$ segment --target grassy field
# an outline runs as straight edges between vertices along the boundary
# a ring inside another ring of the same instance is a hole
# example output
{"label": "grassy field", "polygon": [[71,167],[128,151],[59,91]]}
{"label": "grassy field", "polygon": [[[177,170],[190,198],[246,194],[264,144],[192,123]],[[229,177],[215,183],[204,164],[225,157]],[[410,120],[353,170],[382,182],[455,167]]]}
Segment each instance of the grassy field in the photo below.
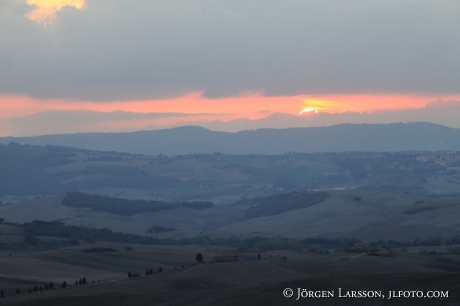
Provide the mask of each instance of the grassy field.
{"label": "grassy field", "polygon": [[[337,253],[326,256],[312,256],[300,253],[294,254],[286,260],[270,260],[265,258],[270,254],[262,254],[263,259],[256,262],[255,257],[242,254],[241,261],[232,263],[204,264],[197,266],[192,266],[193,253],[201,248],[167,248],[122,252],[115,254],[99,254],[87,259],[84,254],[67,250],[49,254],[41,254],[27,261],[36,265],[40,262],[44,270],[39,273],[50,276],[34,279],[27,278],[22,285],[26,287],[34,282],[56,280],[63,277],[78,278],[84,271],[88,280],[99,277],[104,280],[100,283],[78,286],[72,285],[67,288],[8,297],[1,301],[4,305],[177,305],[296,305],[294,298],[289,300],[281,296],[284,288],[305,288],[311,290],[328,290],[337,292],[339,287],[345,290],[380,290],[387,295],[389,290],[437,290],[450,291],[450,298],[441,300],[415,299],[406,300],[340,299],[308,299],[308,304],[317,305],[456,305],[460,300],[458,289],[460,282],[460,258],[451,256],[425,256],[401,253],[392,258],[361,256],[346,260],[340,260],[345,254]],[[160,273],[129,279],[120,271],[129,267],[133,270],[147,264],[161,264],[164,270]],[[68,275],[60,275],[61,261],[67,262]],[[209,252],[202,250],[205,258],[222,252]],[[187,261],[184,268],[174,267],[177,263]],[[2,284],[7,280],[8,273],[2,276]],[[21,287],[19,277],[14,286]],[[96,265],[98,269],[93,269],[90,265]]]}
{"label": "grassy field", "polygon": [[[49,197],[41,197],[24,202],[0,206],[0,214],[6,221],[22,223],[34,220],[55,221],[62,221],[70,225],[111,229],[116,232],[122,232],[161,238],[169,237],[178,238],[194,236],[202,234],[215,238],[219,237],[227,238],[233,235],[238,237],[265,236],[279,236],[298,239],[310,237],[357,238],[367,241],[376,241],[380,239],[407,240],[441,235],[447,237],[460,233],[460,222],[457,217],[460,213],[460,198],[455,196],[439,198],[409,194],[359,190],[345,190],[341,191],[329,191],[330,196],[323,201],[305,208],[295,209],[273,215],[254,218],[245,218],[246,211],[255,205],[251,200],[234,205],[215,205],[210,209],[196,210],[183,207],[172,210],[145,213],[128,216],[121,215],[85,208],[66,207],[61,204],[63,196]],[[160,233],[146,233],[151,226],[173,227],[175,231]],[[1,226],[0,233],[4,233]]]}
{"label": "grassy field", "polygon": [[[396,249],[396,257],[378,257],[329,249],[329,255],[319,255],[305,248],[299,251],[277,250],[260,253],[262,260],[257,261],[257,253],[239,252],[230,246],[208,245],[140,245],[79,240],[79,245],[57,245],[55,249],[42,250],[32,247],[0,250],[0,289],[4,290],[6,297],[0,300],[1,305],[251,305],[293,305],[304,302],[313,305],[460,305],[458,289],[460,282],[460,255],[420,255],[415,247],[406,252]],[[175,227],[177,231],[148,234],[154,237],[186,237],[205,235],[216,238],[263,236],[279,236],[300,239],[310,237],[355,237],[365,241],[376,241],[381,238],[401,241],[440,235],[448,237],[459,233],[459,203],[455,197],[432,198],[409,194],[359,190],[330,191],[324,201],[304,208],[296,209],[274,215],[247,219],[245,215],[247,209],[258,204],[249,200],[228,206],[215,205],[210,209],[196,210],[184,207],[173,210],[146,213],[130,216],[122,216],[85,208],[72,208],[61,205],[63,196],[41,197],[28,201],[0,206],[0,214],[8,222],[28,222],[35,219],[63,221],[67,224],[103,228],[146,235],[145,231],[153,225]],[[349,290],[380,290],[387,294],[389,290],[437,290],[450,291],[450,298],[434,300],[426,299],[397,299],[389,300],[332,298],[296,301],[282,297],[283,288],[305,288],[311,290],[327,290],[337,292],[338,288]],[[0,244],[24,246],[23,228],[0,223]],[[201,253],[207,263],[216,255],[237,255],[240,261],[231,263],[210,263],[194,266],[196,253]],[[50,283],[57,285],[57,290],[27,293],[29,288]],[[48,243],[67,243],[69,239],[38,236],[39,240]],[[111,248],[116,252],[84,252],[95,248]],[[75,282],[84,277],[89,281],[88,285],[76,286]],[[128,279],[128,271],[142,276]],[[62,290],[59,285],[65,280],[69,286]],[[145,270],[153,269],[154,274],[145,276]],[[21,295],[12,296],[18,287]],[[286,259],[268,259],[273,257]]]}

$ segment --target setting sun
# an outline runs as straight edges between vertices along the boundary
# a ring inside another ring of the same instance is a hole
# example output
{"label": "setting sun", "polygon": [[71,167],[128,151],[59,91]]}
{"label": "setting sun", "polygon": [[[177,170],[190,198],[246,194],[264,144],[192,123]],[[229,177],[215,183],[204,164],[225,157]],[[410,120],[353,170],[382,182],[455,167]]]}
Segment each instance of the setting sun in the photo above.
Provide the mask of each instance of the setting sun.
{"label": "setting sun", "polygon": [[304,109],[298,114],[301,115],[305,113],[308,113],[313,112],[317,113],[318,111],[313,108],[309,107]]}
{"label": "setting sun", "polygon": [[337,103],[328,100],[318,99],[306,99],[304,100],[303,100],[305,107],[300,113],[301,114],[306,112],[315,111],[315,112],[322,111],[333,111],[333,112],[338,110]]}

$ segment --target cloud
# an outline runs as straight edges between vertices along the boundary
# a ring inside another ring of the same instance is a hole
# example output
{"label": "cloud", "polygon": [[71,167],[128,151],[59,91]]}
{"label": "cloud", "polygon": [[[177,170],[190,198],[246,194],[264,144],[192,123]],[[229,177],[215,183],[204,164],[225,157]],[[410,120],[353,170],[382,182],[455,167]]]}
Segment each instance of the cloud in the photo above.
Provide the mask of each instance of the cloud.
{"label": "cloud", "polygon": [[91,132],[127,132],[141,130],[148,130],[192,125],[201,126],[216,131],[236,132],[243,130],[251,130],[263,128],[282,128],[330,126],[343,123],[357,123],[380,124],[404,122],[430,122],[454,128],[460,128],[460,101],[434,101],[421,108],[404,110],[383,110],[370,113],[348,112],[342,113],[312,112],[306,113],[300,116],[277,112],[263,114],[268,117],[253,120],[246,118],[224,121],[221,114],[211,114],[161,113],[137,113],[117,111],[108,113],[78,110],[68,111],[49,111],[10,119],[0,120],[0,136],[29,136],[51,134]]}
{"label": "cloud", "polygon": [[26,116],[3,120],[0,120],[0,136],[6,136],[11,135],[15,136],[57,134],[67,133],[96,132],[127,132],[145,129],[154,129],[166,124],[172,124],[179,121],[194,117],[200,120],[213,119],[214,114],[157,113],[140,113],[116,111],[107,113],[82,110],[73,110],[71,111],[46,111]]}
{"label": "cloud", "polygon": [[25,14],[27,18],[36,22],[44,26],[52,24],[54,19],[57,17],[56,13],[60,11],[64,6],[73,7],[79,10],[85,6],[85,0],[26,0],[29,5],[35,6],[35,8],[29,12]]}
{"label": "cloud", "polygon": [[247,0],[141,1],[112,0],[108,1],[86,0],[85,10],[77,10],[78,4],[69,9],[64,6],[51,6],[51,10],[40,19],[43,24],[57,15],[60,20],[45,28],[24,17],[26,0],[3,0],[7,5],[0,9],[0,94],[22,94],[45,99],[55,98],[100,101],[127,101],[176,97],[192,92],[203,92],[205,97],[214,98],[237,96],[247,92],[261,92],[268,96],[320,95],[329,94],[415,94],[435,97],[460,93],[460,40],[454,39],[460,26],[460,2],[447,0],[431,1],[391,0],[386,1],[298,0],[289,1],[273,0]]}

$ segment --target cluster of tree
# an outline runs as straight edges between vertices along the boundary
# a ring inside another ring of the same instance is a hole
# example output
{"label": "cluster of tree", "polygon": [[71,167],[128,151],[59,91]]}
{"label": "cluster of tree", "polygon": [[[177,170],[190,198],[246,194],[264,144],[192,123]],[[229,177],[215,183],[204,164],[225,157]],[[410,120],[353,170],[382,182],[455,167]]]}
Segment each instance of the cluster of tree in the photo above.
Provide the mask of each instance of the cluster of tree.
{"label": "cluster of tree", "polygon": [[117,250],[112,248],[108,248],[98,247],[97,248],[93,248],[85,249],[84,252],[87,253],[94,253],[111,252],[117,252]]}
{"label": "cluster of tree", "polygon": [[452,245],[456,245],[460,244],[460,235],[452,235],[450,239],[443,236],[439,235],[434,237],[430,236],[426,237],[425,239],[417,238],[412,241],[401,242],[393,240],[384,241],[383,238],[373,244],[378,246],[393,247],[399,247],[422,246],[435,246]]}
{"label": "cluster of tree", "polygon": [[431,207],[423,207],[411,209],[407,210],[401,213],[404,214],[415,214],[432,210],[435,210],[439,208],[435,207],[429,206]]}
{"label": "cluster of tree", "polygon": [[[45,285],[38,285],[40,286],[35,285],[34,287],[28,289],[28,293],[43,291],[51,290],[55,289],[53,282],[48,283],[50,284],[46,283]],[[24,292],[19,288],[17,288],[12,295],[14,296],[15,294],[17,295],[24,294]],[[4,290],[1,290],[0,295],[1,298],[4,298]]]}
{"label": "cluster of tree", "polygon": [[[130,270],[128,273],[128,278],[139,277],[140,277],[140,274],[134,273],[133,274]],[[145,274],[146,276],[149,275],[154,274],[154,272],[152,268],[145,270]],[[161,266],[160,266],[157,271],[157,273],[161,273],[163,270]]]}
{"label": "cluster of tree", "polygon": [[75,283],[76,287],[78,285],[86,285],[87,283],[86,277],[84,277],[78,280],[77,279]]}
{"label": "cluster of tree", "polygon": [[254,205],[246,211],[245,216],[247,218],[254,218],[275,215],[294,210],[303,209],[322,202],[330,195],[325,192],[305,192],[291,191],[293,192],[277,194],[261,198],[257,198],[249,200],[244,200],[239,204]]}
{"label": "cluster of tree", "polygon": [[[20,242],[13,242],[8,244],[4,243],[0,243],[0,249],[19,250],[49,250],[61,247],[79,245],[79,241],[76,239],[63,240],[55,241],[57,240],[47,241],[40,240],[32,234],[25,234],[24,239]],[[15,226],[22,226],[20,225],[15,223]]]}
{"label": "cluster of tree", "polygon": [[357,239],[339,239],[307,238],[302,240],[298,240],[278,237],[255,237],[243,239],[233,236],[227,239],[221,238],[212,238],[202,235],[177,239],[171,238],[156,238],[131,234],[117,233],[107,229],[91,229],[84,227],[66,225],[61,222],[56,222],[38,221],[36,220],[29,223],[24,223],[24,232],[29,235],[62,237],[76,239],[89,239],[93,241],[100,241],[154,245],[219,245],[223,246],[236,247],[238,251],[246,251],[261,252],[273,250],[300,250],[311,245],[319,245],[323,248],[330,247],[336,247],[351,246],[361,241]]}
{"label": "cluster of tree", "polygon": [[175,231],[177,230],[173,227],[154,226],[153,226],[146,231],[146,233],[161,233],[166,232]]}
{"label": "cluster of tree", "polygon": [[433,250],[427,251],[429,250],[423,249],[419,250],[419,254],[424,255],[460,255],[460,248],[459,246],[455,246],[453,247],[449,247],[444,251],[439,251]]}
{"label": "cluster of tree", "polygon": [[157,201],[137,200],[133,200],[118,198],[107,197],[98,195],[91,195],[78,192],[71,192],[66,194],[65,198],[63,200],[62,204],[66,206],[80,208],[92,208],[99,211],[104,211],[120,215],[128,216],[148,212],[155,212],[185,207],[199,210],[213,207],[213,202],[198,201],[196,202],[171,202]]}
{"label": "cluster of tree", "polygon": [[148,270],[146,270],[145,274],[146,276],[154,273],[152,269],[152,268]]}
{"label": "cluster of tree", "polygon": [[103,229],[99,229],[76,226],[72,226],[66,225],[62,222],[51,222],[34,220],[34,221],[24,224],[24,232],[26,235],[43,236],[49,236],[76,239],[81,239],[91,241],[100,241],[124,243],[145,244],[174,244],[173,239],[168,243],[168,239],[161,239],[131,234],[127,234],[119,232],[117,233],[105,228]]}

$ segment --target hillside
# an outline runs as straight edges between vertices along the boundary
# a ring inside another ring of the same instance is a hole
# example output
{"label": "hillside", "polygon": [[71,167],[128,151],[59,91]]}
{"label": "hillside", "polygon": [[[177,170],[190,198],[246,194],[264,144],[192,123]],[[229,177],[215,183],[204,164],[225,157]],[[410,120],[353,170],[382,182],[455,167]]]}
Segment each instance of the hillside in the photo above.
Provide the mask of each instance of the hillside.
{"label": "hillside", "polygon": [[[277,236],[296,239],[302,239],[310,237],[339,238],[357,238],[363,241],[394,240],[404,242],[440,236],[447,238],[460,234],[460,223],[457,217],[460,212],[460,196],[436,197],[363,190],[345,190],[324,192],[291,192],[245,199],[231,205],[214,205],[208,208],[198,210],[183,206],[172,209],[148,211],[142,210],[129,215],[117,213],[121,202],[128,207],[137,202],[133,200],[84,195],[79,195],[80,199],[94,198],[101,199],[101,203],[105,203],[105,210],[88,207],[71,207],[63,205],[64,196],[39,198],[15,204],[0,205],[0,215],[8,222],[26,223],[34,220],[59,221],[69,225],[102,229],[157,238],[169,238],[180,239],[199,235],[227,239],[233,236],[243,238],[259,236],[266,237]],[[148,206],[149,201],[140,202]]]}
{"label": "hillside", "polygon": [[124,153],[95,151],[56,146],[20,145],[16,143],[5,145],[0,144],[0,203],[15,203],[38,196],[62,194],[75,191],[114,197],[153,201],[184,202],[209,201],[219,205],[233,203],[243,198],[250,198],[297,190],[322,190],[354,188],[423,194],[441,194],[448,195],[458,190],[460,162],[460,152],[444,151],[377,152],[289,153],[281,155],[231,155],[220,153],[171,156],[147,156]]}
{"label": "hillside", "polygon": [[[259,262],[247,259],[237,263],[206,264],[191,268],[187,267],[174,270],[169,266],[161,273],[129,279],[120,276],[120,281],[97,283],[84,286],[70,286],[68,288],[4,298],[2,305],[99,305],[103,302],[112,305],[141,305],[150,304],[173,305],[234,305],[243,304],[284,305],[297,304],[296,297],[289,300],[283,297],[282,293],[285,288],[307,288],[311,290],[326,290],[336,292],[333,299],[308,299],[310,305],[356,305],[356,299],[338,298],[338,288],[349,290],[380,290],[387,298],[390,290],[438,290],[449,291],[449,298],[437,300],[438,305],[452,305],[460,299],[457,288],[459,275],[458,258],[453,257],[443,258],[404,254],[392,258],[364,257],[343,261],[337,259],[344,254],[337,254],[332,256],[318,257],[301,256],[295,259],[281,260],[270,260],[264,259]],[[428,299],[392,300],[382,299],[383,305],[433,305],[433,300]],[[362,299],[358,305],[375,305],[375,299]],[[125,270],[129,264],[128,258],[117,257]],[[104,266],[110,269],[106,262],[105,255],[98,258]],[[60,255],[55,255],[51,258],[41,257],[46,260],[57,261]],[[140,256],[132,254],[133,259]],[[81,271],[91,273],[90,269]]]}
{"label": "hillside", "polygon": [[12,141],[23,144],[46,145],[57,145],[92,150],[126,152],[134,154],[155,155],[184,155],[198,153],[205,153],[222,152],[226,154],[283,154],[291,151],[308,153],[317,152],[374,151],[385,151],[390,152],[416,150],[460,150],[460,130],[429,123],[397,123],[395,124],[343,124],[327,127],[296,128],[282,129],[262,129],[232,133],[211,131],[204,128],[191,126],[160,130],[125,133],[86,133],[38,136],[32,137],[8,137],[0,138],[0,143],[6,144]]}

